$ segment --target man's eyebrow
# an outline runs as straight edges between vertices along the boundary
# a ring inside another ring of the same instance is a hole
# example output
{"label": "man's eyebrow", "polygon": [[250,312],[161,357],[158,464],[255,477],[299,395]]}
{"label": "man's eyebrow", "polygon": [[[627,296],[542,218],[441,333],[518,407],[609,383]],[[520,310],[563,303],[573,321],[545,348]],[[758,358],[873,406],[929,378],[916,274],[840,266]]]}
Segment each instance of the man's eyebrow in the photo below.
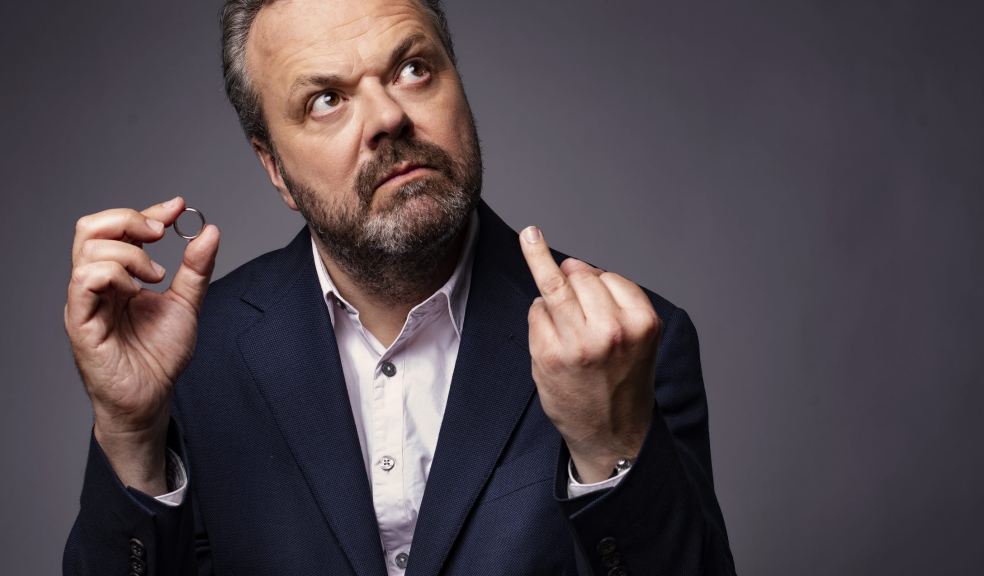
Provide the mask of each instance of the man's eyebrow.
{"label": "man's eyebrow", "polygon": [[[288,100],[291,100],[296,92],[302,89],[313,86],[337,86],[345,83],[345,79],[341,76],[334,74],[315,74],[297,78],[292,84],[288,94]],[[427,36],[421,33],[416,33],[410,35],[400,42],[391,52],[387,64],[387,68],[391,68],[406,56],[417,43],[428,40]]]}
{"label": "man's eyebrow", "polygon": [[407,37],[398,45],[391,52],[388,63],[388,68],[391,68],[406,56],[407,54],[418,42],[427,41],[428,37],[421,33],[414,33]]}
{"label": "man's eyebrow", "polygon": [[324,86],[336,86],[344,83],[344,79],[341,76],[333,74],[314,74],[316,75],[303,76],[296,79],[292,84],[288,94],[288,101],[292,100],[296,92],[305,88],[313,86],[323,87]]}

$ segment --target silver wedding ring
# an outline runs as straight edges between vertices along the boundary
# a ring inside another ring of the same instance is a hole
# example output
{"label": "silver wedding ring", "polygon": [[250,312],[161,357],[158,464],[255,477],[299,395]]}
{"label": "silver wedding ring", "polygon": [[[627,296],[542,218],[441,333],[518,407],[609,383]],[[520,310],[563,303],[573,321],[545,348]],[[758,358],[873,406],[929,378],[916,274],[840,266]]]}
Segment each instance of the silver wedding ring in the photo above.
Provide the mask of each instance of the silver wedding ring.
{"label": "silver wedding ring", "polygon": [[[176,234],[187,240],[191,240],[200,235],[206,224],[205,218],[202,212],[194,208],[186,207],[182,213],[173,223],[173,227]],[[197,232],[191,235],[183,233],[179,228],[178,221],[185,212],[191,212],[197,215],[201,224]]]}

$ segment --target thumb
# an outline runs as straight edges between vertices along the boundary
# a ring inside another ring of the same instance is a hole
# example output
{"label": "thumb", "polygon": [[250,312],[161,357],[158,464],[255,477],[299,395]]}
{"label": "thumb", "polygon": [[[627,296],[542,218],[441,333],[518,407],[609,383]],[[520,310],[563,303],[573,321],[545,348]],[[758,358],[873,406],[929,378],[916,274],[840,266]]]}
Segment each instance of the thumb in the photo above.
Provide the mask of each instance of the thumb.
{"label": "thumb", "polygon": [[192,307],[197,315],[208,287],[213,270],[219,245],[220,233],[216,225],[208,224],[197,237],[190,241],[184,253],[182,263],[175,274],[168,292],[182,299]]}

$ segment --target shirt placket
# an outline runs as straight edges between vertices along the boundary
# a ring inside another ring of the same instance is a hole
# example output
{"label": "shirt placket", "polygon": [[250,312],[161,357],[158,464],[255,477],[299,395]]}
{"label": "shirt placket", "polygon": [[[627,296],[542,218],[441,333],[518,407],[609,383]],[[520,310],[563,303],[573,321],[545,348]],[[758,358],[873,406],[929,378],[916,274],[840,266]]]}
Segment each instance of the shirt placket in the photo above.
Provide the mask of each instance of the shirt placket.
{"label": "shirt placket", "polygon": [[411,531],[406,513],[406,502],[407,494],[404,479],[405,464],[404,443],[404,387],[406,382],[404,357],[394,348],[380,358],[375,368],[373,383],[373,415],[374,453],[372,457],[372,479],[374,504],[380,524],[380,534],[389,564],[389,570],[405,568],[410,546]]}

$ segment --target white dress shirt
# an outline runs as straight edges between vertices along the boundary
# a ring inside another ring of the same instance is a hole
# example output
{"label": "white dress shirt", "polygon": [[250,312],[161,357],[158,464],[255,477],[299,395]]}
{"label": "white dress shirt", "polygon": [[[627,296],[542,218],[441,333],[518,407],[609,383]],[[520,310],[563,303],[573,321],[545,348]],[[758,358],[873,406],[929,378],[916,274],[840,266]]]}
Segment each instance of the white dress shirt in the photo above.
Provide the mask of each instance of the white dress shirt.
{"label": "white dress shirt", "polygon": [[361,324],[359,312],[337,292],[312,241],[317,272],[329,309],[359,440],[372,490],[372,498],[389,575],[402,574],[407,562],[417,518],[438,438],[459,346],[468,294],[477,228],[477,215],[473,213],[460,259],[450,278],[431,296],[411,309],[399,334],[389,347],[384,346]]}
{"label": "white dress shirt", "polygon": [[[471,218],[461,256],[449,280],[431,296],[411,309],[400,333],[390,346],[385,347],[361,324],[359,311],[346,301],[334,286],[312,238],[312,250],[318,277],[329,311],[368,478],[389,576],[402,576],[408,562],[415,526],[437,442],[452,378],[463,326],[479,223],[475,211]],[[169,475],[177,489],[156,499],[168,505],[178,505],[183,501],[187,482],[182,462],[169,450],[168,459]],[[568,496],[574,497],[616,485],[625,474],[594,484],[579,484],[569,473]]]}

